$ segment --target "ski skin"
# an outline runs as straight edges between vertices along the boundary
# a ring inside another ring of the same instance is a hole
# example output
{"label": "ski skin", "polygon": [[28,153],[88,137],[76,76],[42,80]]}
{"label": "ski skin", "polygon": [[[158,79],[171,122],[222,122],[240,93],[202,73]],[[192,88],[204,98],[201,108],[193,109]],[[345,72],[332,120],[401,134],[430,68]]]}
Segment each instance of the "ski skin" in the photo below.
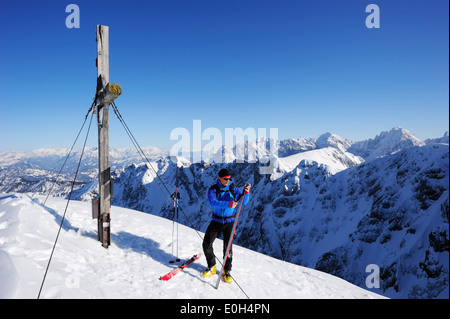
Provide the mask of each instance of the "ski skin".
{"label": "ski skin", "polygon": [[236,229],[237,224],[240,214],[242,208],[245,195],[244,192],[242,198],[243,199],[241,199],[237,216],[234,222],[232,234],[229,240],[227,247],[226,254],[223,261],[222,268],[220,272],[219,276],[217,280],[215,288],[218,289],[219,287],[220,281],[222,277],[224,271],[225,265],[227,261],[229,253],[233,240],[233,239]]}
{"label": "ski skin", "polygon": [[187,267],[200,258],[202,254],[201,251],[183,263],[176,268],[171,271],[165,275],[159,278],[159,279],[163,281],[167,281],[170,279],[185,268]]}

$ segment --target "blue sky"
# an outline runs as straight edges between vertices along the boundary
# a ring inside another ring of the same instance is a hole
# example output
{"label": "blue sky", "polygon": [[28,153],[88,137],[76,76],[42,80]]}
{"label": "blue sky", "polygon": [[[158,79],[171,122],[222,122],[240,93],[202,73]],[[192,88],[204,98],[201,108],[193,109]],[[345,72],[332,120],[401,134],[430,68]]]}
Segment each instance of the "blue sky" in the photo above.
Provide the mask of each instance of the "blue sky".
{"label": "blue sky", "polygon": [[[0,151],[71,146],[94,96],[97,72],[95,64],[96,52],[95,32],[97,24],[109,25],[110,29],[110,82],[122,84],[123,95],[115,101],[126,122],[141,145],[152,145],[168,149],[176,142],[169,139],[171,130],[181,126],[192,132],[193,120],[202,120],[202,128],[215,127],[224,132],[225,128],[278,128],[278,138],[318,137],[322,133],[331,132],[356,141],[373,137],[398,125],[413,132],[418,138],[440,137],[448,129],[449,113],[449,4],[447,0],[420,1],[378,0],[294,0],[177,0],[123,1],[1,0],[0,8]],[[133,147],[127,135],[112,113],[110,128],[110,147]],[[65,24],[66,16],[65,8],[72,2],[80,7],[80,29],[68,29]],[[367,29],[365,7],[371,3],[379,5],[381,28]],[[97,143],[97,133],[94,129],[89,140],[90,147]]]}

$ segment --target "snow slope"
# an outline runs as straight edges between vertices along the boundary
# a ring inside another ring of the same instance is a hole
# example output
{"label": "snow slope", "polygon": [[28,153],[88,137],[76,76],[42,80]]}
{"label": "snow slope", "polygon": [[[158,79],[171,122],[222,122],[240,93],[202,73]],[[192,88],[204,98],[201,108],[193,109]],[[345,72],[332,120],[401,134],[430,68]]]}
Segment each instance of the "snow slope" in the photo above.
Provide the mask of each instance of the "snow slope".
{"label": "snow slope", "polygon": [[281,159],[289,168],[286,172],[290,172],[296,168],[303,159],[307,163],[311,163],[315,162],[321,165],[325,165],[330,174],[334,174],[341,171],[353,166],[359,165],[365,160],[348,152],[340,151],[340,149],[331,147],[324,148],[308,151],[282,158]]}
{"label": "snow slope", "polygon": [[[236,284],[221,284],[218,291],[214,287],[217,277],[202,279],[201,274],[206,264],[204,257],[167,282],[157,279],[175,267],[167,262],[172,259],[172,221],[133,210],[112,206],[112,245],[107,249],[103,249],[97,239],[96,220],[92,220],[90,204],[85,202],[70,201],[68,210],[40,298],[187,298],[192,299],[215,298],[247,298]],[[32,197],[22,194],[9,194],[1,193],[0,201],[0,298],[37,298],[45,270],[67,201],[62,199],[50,198],[44,207],[42,197]],[[328,274],[275,259],[235,245],[233,275],[235,279],[250,298],[379,298],[383,297]],[[179,225],[179,256],[184,260],[201,250],[201,238],[193,229]],[[220,253],[222,241],[216,240],[215,251]]]}

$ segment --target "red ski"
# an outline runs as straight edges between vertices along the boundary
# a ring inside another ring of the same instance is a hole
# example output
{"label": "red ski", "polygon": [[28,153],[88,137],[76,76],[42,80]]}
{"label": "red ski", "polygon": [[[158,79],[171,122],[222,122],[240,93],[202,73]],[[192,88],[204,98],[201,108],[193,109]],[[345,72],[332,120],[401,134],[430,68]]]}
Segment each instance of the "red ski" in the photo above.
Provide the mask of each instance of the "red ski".
{"label": "red ski", "polygon": [[165,275],[159,278],[160,280],[167,281],[170,279],[185,268],[187,267],[197,260],[201,257],[202,253],[201,252],[193,256],[188,260],[183,263],[176,268],[171,271]]}

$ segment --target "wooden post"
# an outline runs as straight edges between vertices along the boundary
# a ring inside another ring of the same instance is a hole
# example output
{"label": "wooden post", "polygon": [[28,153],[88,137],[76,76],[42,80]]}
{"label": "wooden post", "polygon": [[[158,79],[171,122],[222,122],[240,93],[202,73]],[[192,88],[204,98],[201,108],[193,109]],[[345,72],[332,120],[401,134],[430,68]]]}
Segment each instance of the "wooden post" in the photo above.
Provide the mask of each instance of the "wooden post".
{"label": "wooden post", "polygon": [[109,158],[109,106],[122,92],[120,85],[109,83],[109,26],[97,25],[97,72],[98,70],[96,97],[96,109],[98,125],[98,140],[99,162],[99,206],[98,229],[98,238],[101,242],[103,247],[108,248],[111,242],[110,237],[110,223],[111,197],[111,180]]}

